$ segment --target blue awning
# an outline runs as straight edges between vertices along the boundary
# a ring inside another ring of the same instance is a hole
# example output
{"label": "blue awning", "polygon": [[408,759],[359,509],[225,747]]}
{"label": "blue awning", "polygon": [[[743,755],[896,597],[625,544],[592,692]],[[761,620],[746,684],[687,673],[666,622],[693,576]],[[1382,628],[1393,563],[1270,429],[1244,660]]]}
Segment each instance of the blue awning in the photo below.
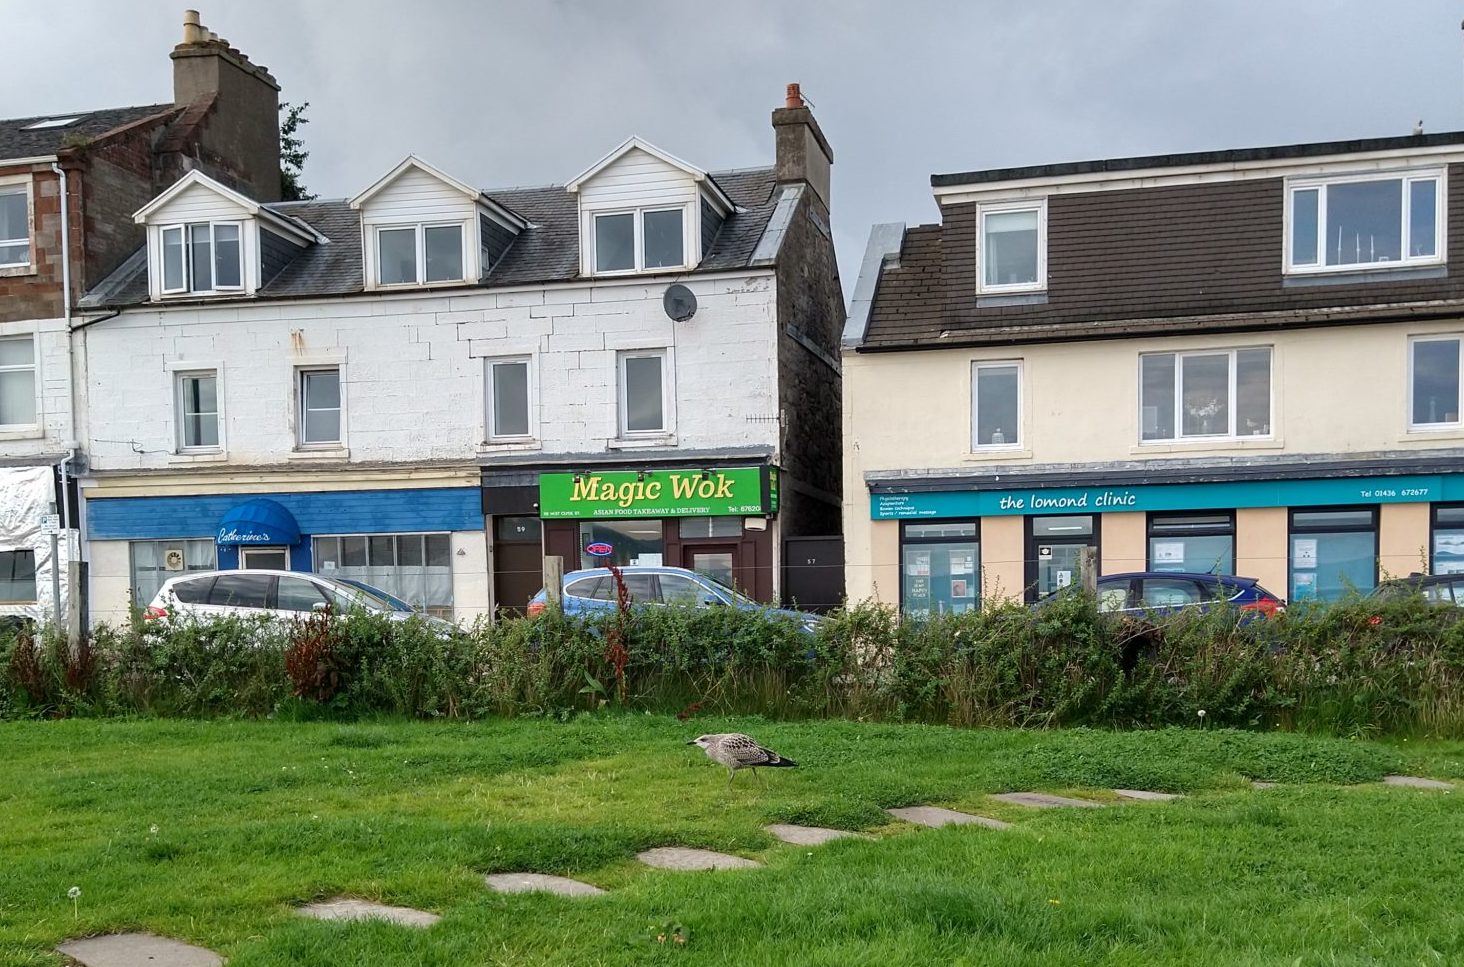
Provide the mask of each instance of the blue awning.
{"label": "blue awning", "polygon": [[237,505],[225,514],[218,526],[216,541],[218,545],[294,545],[300,541],[299,527],[291,512],[278,502],[263,498],[256,498]]}

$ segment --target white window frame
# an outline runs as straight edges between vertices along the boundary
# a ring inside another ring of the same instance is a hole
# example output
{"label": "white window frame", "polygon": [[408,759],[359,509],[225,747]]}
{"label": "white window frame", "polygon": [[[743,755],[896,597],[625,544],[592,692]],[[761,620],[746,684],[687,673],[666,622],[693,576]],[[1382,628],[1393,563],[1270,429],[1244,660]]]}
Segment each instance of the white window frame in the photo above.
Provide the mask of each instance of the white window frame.
{"label": "white window frame", "polygon": [[[1140,353],[1138,357],[1138,437],[1141,446],[1161,446],[1197,442],[1228,442],[1248,440],[1273,440],[1276,436],[1276,408],[1275,347],[1270,345],[1250,345],[1234,347],[1222,347],[1177,351]],[[1183,359],[1187,357],[1222,355],[1228,355],[1228,428],[1224,434],[1183,434]],[[1238,417],[1237,378],[1238,353],[1242,352],[1264,350],[1269,354],[1270,377],[1268,381],[1268,415],[1270,431],[1265,434],[1238,434],[1236,422]],[[1143,368],[1145,358],[1168,356],[1174,357],[1174,435],[1166,438],[1145,439],[1143,432]]]}
{"label": "white window frame", "polygon": [[[593,211],[588,213],[588,232],[587,249],[589,253],[589,266],[592,274],[598,277],[608,277],[681,271],[691,266],[691,235],[695,228],[695,220],[692,216],[694,204],[678,205],[653,205],[629,208],[619,208]],[[678,211],[682,213],[683,259],[679,265],[646,267],[645,263],[644,242],[644,215],[652,213]],[[602,270],[597,269],[597,220],[603,216],[631,215],[633,223],[633,246],[634,266],[628,269]]]}
{"label": "white window frame", "polygon": [[[190,294],[232,293],[244,291],[246,287],[246,234],[244,221],[224,219],[218,220],[172,223],[159,227],[158,287],[164,295]],[[214,233],[218,226],[232,226],[238,230],[239,269],[239,285],[219,286],[214,276],[216,263]],[[209,232],[210,259],[208,267],[210,287],[206,289],[192,289],[193,275],[193,248],[191,240],[191,232],[194,227],[207,225]],[[182,240],[182,287],[168,288],[166,282],[167,234],[174,231],[179,232]]]}
{"label": "white window frame", "polygon": [[[0,194],[21,194],[25,197],[26,213],[25,225],[27,233],[24,240],[26,244],[24,261],[14,262],[0,262],[0,270],[29,270],[34,264],[35,231],[32,180],[29,175],[12,178],[0,178]],[[18,238],[0,240],[3,244],[12,245],[22,241]]]}
{"label": "white window frame", "polygon": [[[673,405],[674,394],[671,389],[670,354],[666,349],[628,350],[617,353],[617,364],[618,430],[620,437],[627,439],[659,438],[674,434],[675,416]],[[627,360],[638,358],[658,358],[661,366],[662,427],[648,430],[629,430],[628,425],[628,397]]]}
{"label": "white window frame", "polygon": [[10,432],[35,430],[40,426],[42,419],[40,359],[40,349],[36,335],[32,333],[9,334],[0,334],[0,341],[29,341],[32,348],[32,359],[29,365],[0,365],[0,372],[28,372],[32,373],[33,393],[33,410],[35,417],[32,422],[15,424],[0,422],[0,431]]}
{"label": "white window frame", "polygon": [[[981,294],[1016,294],[1045,291],[1047,287],[1047,198],[980,204],[977,211],[976,255],[977,265],[977,291]],[[1037,280],[1031,283],[987,284],[985,280],[986,219],[990,215],[1033,210],[1037,215]]]}
{"label": "white window frame", "polygon": [[[491,443],[530,443],[538,439],[538,384],[535,360],[531,354],[491,357],[485,359],[485,413],[486,423],[484,439]],[[502,364],[525,364],[527,371],[526,390],[527,432],[523,434],[495,434],[494,391],[494,367]]]}
{"label": "white window frame", "polygon": [[[1422,168],[1287,179],[1284,200],[1283,263],[1285,275],[1327,274],[1384,270],[1445,264],[1447,258],[1448,218],[1447,173],[1444,167]],[[1402,181],[1400,204],[1402,219],[1402,256],[1399,260],[1335,265],[1326,264],[1327,216],[1327,190],[1329,186],[1388,180]],[[1435,185],[1435,253],[1430,256],[1411,257],[1406,253],[1411,231],[1410,184],[1419,181],[1433,181]],[[1317,264],[1295,264],[1292,240],[1295,197],[1299,191],[1318,191]]]}
{"label": "white window frame", "polygon": [[[1418,334],[1409,338],[1407,357],[1407,404],[1406,418],[1409,431],[1426,431],[1457,429],[1464,425],[1464,415],[1459,404],[1464,403],[1464,333]],[[1456,420],[1449,422],[1425,423],[1413,423],[1415,383],[1415,346],[1421,342],[1442,342],[1451,341],[1456,342],[1456,349],[1461,355],[1461,361],[1459,395],[1462,399],[1456,400]]]}
{"label": "white window frame", "polygon": [[[225,451],[223,382],[221,370],[214,368],[196,367],[174,370],[174,405],[177,452],[183,454],[216,453]],[[217,445],[187,445],[186,440],[186,413],[184,401],[184,384],[187,379],[212,376],[215,381],[216,409],[215,413]]]}
{"label": "white window frame", "polygon": [[[1019,359],[977,360],[971,363],[971,439],[973,452],[982,452],[1025,449],[1025,411],[1023,398],[1024,382],[1023,361]],[[1009,368],[1016,368],[1017,424],[1014,428],[1015,439],[1000,444],[982,443],[976,437],[979,424],[978,415],[978,396],[980,373],[981,369]]]}
{"label": "white window frame", "polygon": [[[296,416],[297,424],[296,439],[297,447],[303,450],[339,450],[345,447],[346,431],[346,387],[343,365],[326,363],[299,366],[295,370]],[[328,441],[310,441],[306,439],[306,418],[307,408],[306,375],[335,371],[338,379],[338,439]]]}
{"label": "white window frame", "polygon": [[[468,256],[469,224],[462,221],[450,220],[394,224],[390,223],[380,223],[373,225],[373,257],[377,287],[388,289],[430,287],[448,285],[459,285],[466,281],[471,267]],[[460,260],[463,274],[461,278],[426,281],[427,264],[425,246],[425,230],[436,228],[457,228],[460,233]],[[415,258],[415,280],[389,283],[382,281],[380,242],[380,234],[385,231],[401,231],[414,230]]]}

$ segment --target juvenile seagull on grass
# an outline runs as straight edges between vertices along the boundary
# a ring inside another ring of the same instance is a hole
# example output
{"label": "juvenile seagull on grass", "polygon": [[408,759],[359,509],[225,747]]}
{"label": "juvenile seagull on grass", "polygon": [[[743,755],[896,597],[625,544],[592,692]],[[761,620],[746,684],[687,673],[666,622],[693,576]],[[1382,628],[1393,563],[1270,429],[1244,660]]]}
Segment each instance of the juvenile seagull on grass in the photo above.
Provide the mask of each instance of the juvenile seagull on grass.
{"label": "juvenile seagull on grass", "polygon": [[748,735],[737,733],[703,735],[686,743],[701,747],[709,758],[727,768],[729,789],[737,770],[751,767],[756,778],[756,767],[795,767],[797,763],[761,746]]}

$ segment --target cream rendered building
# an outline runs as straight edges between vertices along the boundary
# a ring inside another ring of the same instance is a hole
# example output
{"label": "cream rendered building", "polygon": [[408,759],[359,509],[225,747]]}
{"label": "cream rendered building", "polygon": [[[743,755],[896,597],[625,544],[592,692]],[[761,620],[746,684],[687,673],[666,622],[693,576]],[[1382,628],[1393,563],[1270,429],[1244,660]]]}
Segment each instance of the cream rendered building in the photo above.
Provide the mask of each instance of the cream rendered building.
{"label": "cream rendered building", "polygon": [[[875,227],[844,338],[845,529],[847,596],[901,604],[911,614],[962,609],[1005,597],[1033,599],[1078,579],[1079,548],[1095,546],[1101,572],[1199,572],[1245,574],[1287,599],[1328,598],[1409,572],[1464,570],[1464,425],[1460,401],[1464,266],[1455,254],[1464,217],[1449,195],[1464,196],[1464,133],[1054,165],[933,177],[941,224]],[[1154,596],[1195,593],[1179,579],[1155,580]]]}

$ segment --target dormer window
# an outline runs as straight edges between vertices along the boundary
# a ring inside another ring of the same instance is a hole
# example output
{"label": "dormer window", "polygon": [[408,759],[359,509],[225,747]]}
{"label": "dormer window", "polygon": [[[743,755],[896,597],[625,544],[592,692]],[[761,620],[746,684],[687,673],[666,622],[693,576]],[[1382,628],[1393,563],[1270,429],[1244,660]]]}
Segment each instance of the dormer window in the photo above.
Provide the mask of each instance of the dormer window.
{"label": "dormer window", "polygon": [[1287,184],[1286,232],[1287,236],[1285,270],[1292,274],[1380,269],[1444,263],[1445,259],[1445,181],[1443,169],[1435,168],[1390,173],[1349,175],[1327,178],[1291,179]]}
{"label": "dormer window", "polygon": [[595,213],[594,218],[594,262],[596,274],[643,271],[661,268],[677,268],[686,266],[685,237],[686,208],[645,209],[628,212]]}
{"label": "dormer window", "polygon": [[205,293],[243,289],[242,225],[238,222],[201,222],[184,225],[165,226],[161,229],[163,293]]}
{"label": "dormer window", "polygon": [[462,281],[464,277],[464,226],[460,224],[442,225],[418,225],[377,228],[377,254],[381,285],[412,285]]}

